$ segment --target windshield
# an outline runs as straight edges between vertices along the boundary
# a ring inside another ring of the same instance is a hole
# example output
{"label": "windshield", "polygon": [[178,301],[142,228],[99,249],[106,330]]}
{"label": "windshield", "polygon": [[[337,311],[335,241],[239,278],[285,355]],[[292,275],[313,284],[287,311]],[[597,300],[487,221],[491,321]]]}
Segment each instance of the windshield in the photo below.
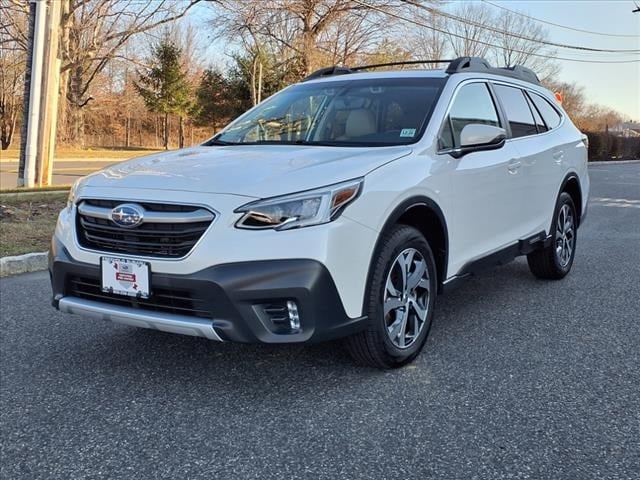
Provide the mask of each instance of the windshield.
{"label": "windshield", "polygon": [[300,84],[294,85],[271,97],[232,123],[221,133],[206,144],[300,144],[341,146],[383,146],[408,144],[417,141],[425,128],[444,82],[444,78],[387,78]]}

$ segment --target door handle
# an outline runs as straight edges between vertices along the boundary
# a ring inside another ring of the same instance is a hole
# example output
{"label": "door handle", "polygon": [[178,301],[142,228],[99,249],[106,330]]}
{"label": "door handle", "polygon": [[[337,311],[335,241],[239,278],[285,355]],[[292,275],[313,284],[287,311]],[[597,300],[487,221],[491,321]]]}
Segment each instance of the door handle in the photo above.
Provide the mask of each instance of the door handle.
{"label": "door handle", "polygon": [[514,174],[516,174],[522,164],[523,163],[519,160],[513,159],[508,162],[507,166],[509,173]]}
{"label": "door handle", "polygon": [[562,150],[558,150],[553,153],[553,157],[556,163],[560,164],[563,161],[564,157],[564,151]]}

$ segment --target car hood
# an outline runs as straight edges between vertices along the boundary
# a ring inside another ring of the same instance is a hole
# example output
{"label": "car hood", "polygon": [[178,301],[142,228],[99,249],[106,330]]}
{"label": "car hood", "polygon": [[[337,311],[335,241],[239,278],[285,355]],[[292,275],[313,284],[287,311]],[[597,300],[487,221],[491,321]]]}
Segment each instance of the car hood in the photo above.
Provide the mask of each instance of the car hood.
{"label": "car hood", "polygon": [[369,148],[278,145],[245,146],[201,146],[169,152],[155,154],[117,164],[85,177],[81,187],[102,187],[142,189],[176,190],[239,195],[257,198],[262,198],[319,187],[361,176],[384,164],[409,154],[412,148],[404,146]]}

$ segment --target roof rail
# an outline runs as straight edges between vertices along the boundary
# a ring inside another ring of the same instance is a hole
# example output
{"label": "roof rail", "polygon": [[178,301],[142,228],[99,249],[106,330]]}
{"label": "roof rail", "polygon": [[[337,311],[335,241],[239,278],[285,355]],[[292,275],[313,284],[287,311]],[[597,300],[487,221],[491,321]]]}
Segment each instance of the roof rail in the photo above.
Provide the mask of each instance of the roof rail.
{"label": "roof rail", "polygon": [[355,71],[347,67],[341,66],[332,66],[328,67],[322,68],[313,72],[302,80],[303,82],[320,78],[328,76],[341,75],[352,73]]}
{"label": "roof rail", "polygon": [[409,65],[449,63],[448,67],[445,72],[450,75],[457,73],[473,73],[471,72],[484,73],[505,76],[540,85],[540,80],[532,69],[518,65],[510,67],[494,67],[485,59],[478,57],[460,57],[453,60],[420,60],[393,62],[359,66],[354,67],[338,66],[326,67],[313,72],[302,80],[302,82],[329,76],[349,74],[364,70],[390,66]]}
{"label": "roof rail", "polygon": [[407,65],[430,64],[449,63],[454,60],[446,59],[444,60],[420,60],[404,61],[384,63],[352,67],[351,70],[356,71],[364,70],[389,66]]}
{"label": "roof rail", "polygon": [[540,81],[536,74],[529,68],[519,65],[508,67],[494,67],[485,59],[477,57],[460,57],[451,62],[446,71],[447,74],[479,72],[477,73],[486,73],[514,78],[539,85]]}
{"label": "roof rail", "polygon": [[302,82],[327,76],[340,75],[358,72],[358,71],[389,66],[410,65],[426,64],[449,63],[453,60],[422,60],[404,61],[365,65],[353,67],[339,66],[335,66],[322,68],[313,72],[302,80]]}

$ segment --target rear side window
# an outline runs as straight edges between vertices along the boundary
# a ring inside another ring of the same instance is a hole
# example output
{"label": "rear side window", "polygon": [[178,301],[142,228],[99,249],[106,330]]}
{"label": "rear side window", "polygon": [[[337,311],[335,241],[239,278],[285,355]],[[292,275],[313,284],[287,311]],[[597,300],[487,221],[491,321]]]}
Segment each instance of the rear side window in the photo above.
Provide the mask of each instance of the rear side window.
{"label": "rear side window", "polygon": [[516,138],[530,135],[534,135],[538,133],[532,114],[523,91],[518,88],[500,85],[495,85],[496,93],[504,108],[511,129],[512,137]]}
{"label": "rear side window", "polygon": [[555,128],[560,124],[561,120],[561,116],[553,106],[545,99],[541,96],[531,92],[530,96],[533,102],[542,116],[549,130]]}
{"label": "rear side window", "polygon": [[499,126],[499,121],[496,109],[490,93],[486,84],[482,83],[471,83],[461,87],[456,96],[449,114],[444,123],[440,139],[440,147],[444,149],[460,147],[460,134],[465,125],[472,124],[484,124],[488,125]]}

